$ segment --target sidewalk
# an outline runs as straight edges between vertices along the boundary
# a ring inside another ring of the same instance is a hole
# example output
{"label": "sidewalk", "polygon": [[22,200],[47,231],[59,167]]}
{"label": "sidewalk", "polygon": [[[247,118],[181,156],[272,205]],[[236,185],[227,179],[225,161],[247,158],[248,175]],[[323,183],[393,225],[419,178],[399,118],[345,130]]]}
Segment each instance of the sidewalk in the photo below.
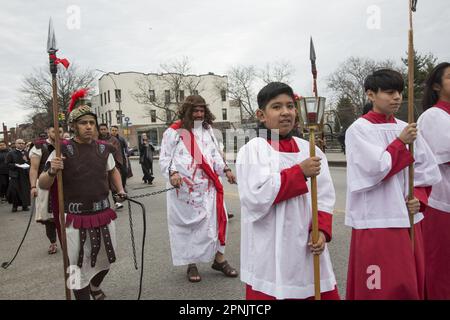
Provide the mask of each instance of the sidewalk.
{"label": "sidewalk", "polygon": [[[330,167],[346,167],[346,156],[341,152],[329,152],[331,153],[326,153],[326,155]],[[130,156],[130,160],[139,160],[139,156]],[[153,160],[159,160],[159,156],[155,156]]]}
{"label": "sidewalk", "polygon": [[333,152],[329,152],[331,153],[325,153],[330,167],[346,167],[346,157],[343,152],[337,152],[339,153]]}

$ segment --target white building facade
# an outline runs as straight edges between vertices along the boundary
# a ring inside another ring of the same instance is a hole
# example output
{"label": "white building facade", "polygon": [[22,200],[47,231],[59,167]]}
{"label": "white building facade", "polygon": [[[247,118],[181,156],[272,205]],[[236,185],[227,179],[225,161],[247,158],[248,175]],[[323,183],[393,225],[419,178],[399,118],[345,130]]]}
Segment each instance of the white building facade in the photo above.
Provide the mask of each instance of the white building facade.
{"label": "white building facade", "polygon": [[130,142],[130,146],[138,146],[138,142],[142,133],[146,133],[154,145],[159,145],[164,131],[171,122],[176,119],[176,111],[186,97],[192,94],[199,94],[204,98],[215,118],[214,127],[223,130],[234,127],[233,123],[240,123],[241,113],[239,106],[230,102],[227,96],[227,77],[211,73],[204,75],[156,74],[147,74],[135,72],[125,72],[121,73],[106,73],[99,80],[98,84],[99,94],[92,98],[92,107],[97,115],[99,123],[105,123],[109,126],[118,125],[124,137]]}

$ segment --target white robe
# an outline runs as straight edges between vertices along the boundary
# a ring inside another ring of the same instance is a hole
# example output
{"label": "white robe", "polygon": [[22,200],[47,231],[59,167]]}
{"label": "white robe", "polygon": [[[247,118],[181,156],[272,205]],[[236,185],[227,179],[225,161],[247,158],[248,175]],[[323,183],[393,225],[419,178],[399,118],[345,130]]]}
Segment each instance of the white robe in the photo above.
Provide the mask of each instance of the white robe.
{"label": "white robe", "polygon": [[[237,157],[236,168],[239,193],[241,204],[241,280],[251,286],[254,290],[259,291],[279,299],[302,299],[314,296],[314,281],[313,256],[308,246],[309,230],[312,218],[310,192],[273,205],[281,186],[281,171],[300,163],[309,157],[309,142],[298,138],[294,138],[301,152],[295,153],[277,152],[264,138],[254,138],[241,148]],[[320,149],[316,148],[316,155],[322,158],[321,174],[317,177],[318,191],[318,210],[332,214],[335,201],[335,194],[326,158]],[[333,291],[336,283],[327,246],[320,257],[321,292]]]}
{"label": "white robe", "polygon": [[[167,187],[172,187],[169,180],[169,170],[178,171],[183,179],[183,185],[178,189],[167,192],[167,206],[168,224],[173,264],[177,266],[202,262],[210,262],[218,251],[224,253],[225,247],[219,244],[217,226],[216,191],[213,183],[204,172],[193,160],[191,155],[180,138],[178,132],[169,127],[164,133],[161,145],[161,149],[159,162],[163,176],[168,180]],[[214,137],[212,130],[200,127],[193,130],[196,141],[206,161],[219,176],[224,176],[225,163],[219,152],[217,141]]]}
{"label": "white robe", "polygon": [[[383,181],[390,171],[392,167],[391,155],[386,149],[408,124],[396,118],[397,123],[374,124],[363,118],[359,118],[346,130],[347,182],[347,195],[345,224],[356,229],[379,228],[405,228],[410,227],[410,223],[407,208],[405,203],[408,193],[408,169],[406,168],[387,180]],[[435,158],[420,132],[415,142],[414,156],[415,160],[414,167],[415,172],[414,183],[416,187],[433,185],[440,181],[441,177]],[[423,218],[423,214],[419,213],[414,216],[414,222],[418,224]]]}
{"label": "white robe", "polygon": [[444,212],[450,213],[450,196],[449,192],[450,188],[450,165],[446,164],[450,161],[450,114],[440,108],[432,107],[423,113],[419,118],[417,123],[421,134],[427,142],[429,146],[436,158],[442,178],[441,181],[433,185],[431,194],[428,201],[429,206]]}
{"label": "white robe", "polygon": [[[36,183],[37,195],[35,202],[35,222],[44,222],[48,221],[53,220],[53,214],[48,212],[49,190],[41,189],[39,186],[39,182],[37,179]],[[41,149],[37,149],[34,145],[29,154],[30,158],[35,157],[42,158],[42,153]]]}

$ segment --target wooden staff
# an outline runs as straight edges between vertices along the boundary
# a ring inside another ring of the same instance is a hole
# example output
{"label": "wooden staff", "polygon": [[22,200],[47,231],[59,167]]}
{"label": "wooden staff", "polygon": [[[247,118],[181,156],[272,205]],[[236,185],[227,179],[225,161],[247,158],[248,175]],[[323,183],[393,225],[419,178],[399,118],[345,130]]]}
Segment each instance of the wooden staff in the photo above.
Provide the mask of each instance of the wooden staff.
{"label": "wooden staff", "polygon": [[[311,191],[312,213],[312,241],[314,244],[318,242],[319,237],[318,218],[318,210],[317,187],[317,180],[315,176],[311,178]],[[316,55],[313,40],[311,36],[310,43],[310,53],[311,69],[313,77],[313,89],[314,95],[318,100],[317,78]],[[313,255],[314,265],[314,274],[315,296],[315,300],[321,300],[320,277],[320,255]],[[311,125],[309,128],[310,137],[309,141],[310,145],[310,157],[316,157],[315,148],[315,126]],[[320,121],[319,128],[320,132],[320,126],[323,126],[323,122],[323,118],[321,119],[316,119]],[[319,147],[323,150],[323,143]],[[317,100],[316,103],[320,103]],[[322,128],[322,134],[323,132],[323,127]]]}
{"label": "wooden staff", "polygon": [[[314,244],[318,242],[319,237],[318,220],[318,210],[317,187],[317,180],[314,175],[311,179],[311,194],[312,216],[312,241]],[[320,255],[313,255],[314,267],[314,278],[315,296],[315,300],[321,300],[320,277]],[[310,136],[309,137],[310,157],[316,157],[315,148],[315,127],[311,126],[309,129]]]}
{"label": "wooden staff", "polygon": [[[409,0],[409,30],[408,63],[408,124],[414,123],[414,57],[413,30],[413,10],[414,12],[417,1]],[[414,163],[410,164],[408,169],[409,179],[408,199],[410,200],[414,199]],[[411,213],[409,213],[410,227],[410,235],[413,252],[414,250],[414,215]],[[414,156],[414,143],[409,143],[409,150],[412,156]]]}
{"label": "wooden staff", "polygon": [[[53,97],[52,101],[53,121],[55,132],[55,149],[56,157],[61,157],[61,149],[59,131],[59,125],[58,116],[59,112],[57,90],[57,84],[56,80],[57,68],[55,55],[58,49],[56,49],[56,41],[51,19],[49,25],[49,35],[47,47],[49,55],[50,67],[50,71],[52,75],[52,89]],[[59,217],[61,236],[61,241],[63,256],[64,276],[65,284],[64,282],[66,300],[71,300],[71,293],[68,285],[69,283],[68,265],[69,263],[67,251],[66,225],[65,221],[63,185],[62,175],[62,171],[57,171],[57,178],[58,200]]]}

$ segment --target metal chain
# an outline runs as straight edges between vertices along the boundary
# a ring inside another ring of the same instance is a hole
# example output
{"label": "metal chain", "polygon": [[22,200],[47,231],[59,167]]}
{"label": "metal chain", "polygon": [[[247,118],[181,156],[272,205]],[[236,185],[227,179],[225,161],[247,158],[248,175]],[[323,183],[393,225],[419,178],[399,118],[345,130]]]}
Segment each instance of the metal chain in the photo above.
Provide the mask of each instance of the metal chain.
{"label": "metal chain", "polygon": [[138,195],[133,196],[129,196],[130,199],[136,199],[151,196],[160,194],[177,188],[173,187],[170,187],[172,188],[165,189],[158,191],[150,193]]}
{"label": "metal chain", "polygon": [[[134,227],[132,218],[131,203],[132,202],[128,201],[128,211],[129,215],[130,231],[132,247],[133,258],[134,264],[135,269],[138,270],[135,241],[134,234]],[[141,198],[149,196],[151,196],[159,194],[175,189],[175,187],[170,187],[172,188],[165,189],[158,191],[150,193],[139,195],[134,196],[130,196],[127,198],[134,199]]]}
{"label": "metal chain", "polygon": [[128,204],[130,229],[131,238],[132,248],[133,257],[135,270],[138,270],[137,259],[136,253],[136,249],[134,235],[134,231],[132,218],[131,203],[132,202],[128,201]]}

